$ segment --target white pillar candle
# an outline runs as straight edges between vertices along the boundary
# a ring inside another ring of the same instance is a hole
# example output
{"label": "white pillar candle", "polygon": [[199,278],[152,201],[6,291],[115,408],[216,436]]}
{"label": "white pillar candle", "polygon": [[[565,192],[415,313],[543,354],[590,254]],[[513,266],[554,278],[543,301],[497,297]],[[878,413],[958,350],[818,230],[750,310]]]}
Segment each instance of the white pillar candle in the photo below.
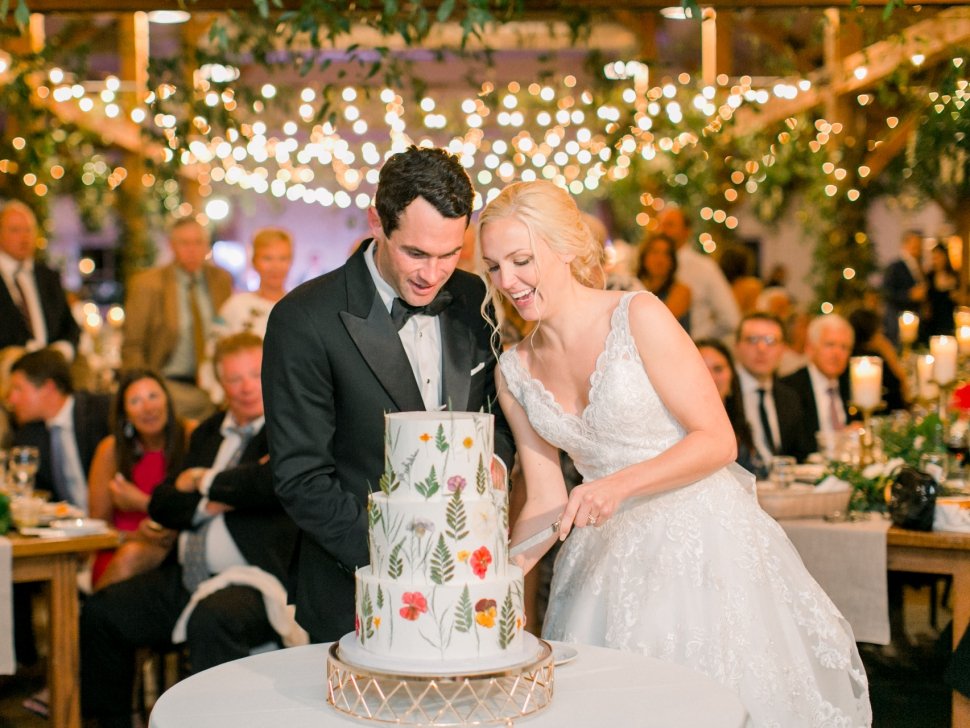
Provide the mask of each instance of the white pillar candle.
{"label": "white pillar candle", "polygon": [[970,307],[962,306],[956,308],[954,311],[954,325],[957,329],[962,326],[970,325]]}
{"label": "white pillar candle", "polygon": [[850,385],[852,402],[861,409],[875,409],[882,400],[882,369],[883,363],[880,357],[859,356],[850,358]]}
{"label": "white pillar candle", "polygon": [[956,336],[958,343],[958,350],[960,355],[965,355],[970,353],[970,325],[962,325],[956,329]]}
{"label": "white pillar candle", "polygon": [[917,369],[918,395],[920,399],[927,401],[936,399],[939,393],[939,389],[934,379],[934,358],[932,354],[924,354],[918,356],[916,361]]}
{"label": "white pillar candle", "polygon": [[918,315],[911,311],[903,311],[898,317],[899,338],[901,343],[905,345],[912,345],[917,339],[920,320]]}
{"label": "white pillar candle", "polygon": [[947,385],[956,379],[958,347],[957,338],[950,336],[932,336],[930,340],[930,351],[934,358],[934,379],[938,385]]}

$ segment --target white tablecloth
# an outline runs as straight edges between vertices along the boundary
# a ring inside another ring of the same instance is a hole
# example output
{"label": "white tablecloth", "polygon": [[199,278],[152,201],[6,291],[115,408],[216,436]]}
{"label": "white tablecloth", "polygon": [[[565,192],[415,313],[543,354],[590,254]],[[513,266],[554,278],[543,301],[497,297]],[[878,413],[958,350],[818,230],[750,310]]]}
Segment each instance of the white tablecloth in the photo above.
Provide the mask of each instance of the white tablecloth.
{"label": "white tablecloth", "polygon": [[866,520],[854,522],[828,522],[821,519],[796,519],[779,521],[799,553],[808,570],[851,625],[856,641],[884,645],[890,643],[887,579],[887,532],[891,522],[874,515]]}
{"label": "white tablecloth", "polygon": [[15,663],[13,632],[12,597],[12,545],[8,538],[0,536],[0,675],[14,674],[16,668]]}
{"label": "white tablecloth", "polygon": [[[535,728],[603,727],[616,728],[741,728],[747,715],[739,699],[732,692],[704,676],[677,665],[637,655],[602,648],[576,645],[580,655],[572,662],[556,668],[553,704],[543,712],[517,722]],[[182,681],[163,694],[151,714],[149,728],[321,728],[365,725],[362,721],[339,714],[326,701],[326,661],[328,645],[310,645],[257,655],[218,666]]]}

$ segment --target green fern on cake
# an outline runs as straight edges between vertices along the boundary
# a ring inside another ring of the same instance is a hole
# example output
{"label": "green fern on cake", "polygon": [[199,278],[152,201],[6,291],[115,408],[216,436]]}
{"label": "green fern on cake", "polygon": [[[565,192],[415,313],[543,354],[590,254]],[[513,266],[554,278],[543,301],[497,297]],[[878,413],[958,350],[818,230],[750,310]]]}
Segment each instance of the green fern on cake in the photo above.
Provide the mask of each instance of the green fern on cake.
{"label": "green fern on cake", "polygon": [[393,468],[389,459],[385,460],[385,469],[379,481],[379,485],[383,493],[388,494],[393,493],[400,486],[400,482]]}
{"label": "green fern on cake", "polygon": [[454,577],[455,563],[452,555],[445,542],[444,534],[439,534],[439,539],[431,559],[430,578],[433,583],[438,584],[443,584],[449,581]]}
{"label": "green fern on cake", "polygon": [[399,579],[403,571],[403,560],[401,556],[401,550],[406,540],[402,539],[393,548],[389,556],[388,563],[388,576],[392,579]]}
{"label": "green fern on cake", "polygon": [[511,592],[512,591],[508,591],[502,606],[499,623],[499,642],[501,649],[507,649],[511,643],[515,633],[515,615]]}
{"label": "green fern on cake", "polygon": [[481,454],[479,454],[477,470],[476,471],[476,487],[479,495],[485,495],[488,486],[487,482],[488,474],[484,466],[483,458]]}
{"label": "green fern on cake", "polygon": [[382,520],[382,512],[373,500],[369,498],[367,509],[369,527],[372,529]]}
{"label": "green fern on cake", "polygon": [[428,499],[440,490],[440,484],[437,478],[434,466],[432,466],[428,478],[415,484],[415,488],[418,493],[425,498]]}
{"label": "green fern on cake", "polygon": [[446,511],[447,534],[451,539],[456,541],[464,538],[468,535],[465,510],[462,498],[462,490],[456,489],[449,500]]}
{"label": "green fern on cake", "polygon": [[455,610],[454,617],[455,615],[454,629],[460,633],[468,633],[472,628],[474,624],[473,617],[473,611],[468,586],[466,585],[463,589]]}
{"label": "green fern on cake", "polygon": [[369,588],[365,586],[361,607],[363,619],[363,628],[361,634],[361,643],[373,637],[374,633],[373,624],[374,617],[373,612],[373,606],[369,592]]}
{"label": "green fern on cake", "polygon": [[376,599],[377,606],[378,610],[383,609],[384,603],[384,594],[381,586],[378,584]]}
{"label": "green fern on cake", "polygon": [[449,444],[445,436],[444,428],[442,424],[439,424],[436,432],[435,441],[435,445],[439,452],[446,452],[449,448]]}

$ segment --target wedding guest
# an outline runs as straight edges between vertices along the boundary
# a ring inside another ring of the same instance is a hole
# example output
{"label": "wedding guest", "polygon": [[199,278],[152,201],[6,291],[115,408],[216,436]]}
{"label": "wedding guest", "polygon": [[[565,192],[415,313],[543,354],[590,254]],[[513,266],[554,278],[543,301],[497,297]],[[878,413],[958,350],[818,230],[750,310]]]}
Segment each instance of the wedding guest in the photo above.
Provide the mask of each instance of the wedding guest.
{"label": "wedding guest", "polygon": [[37,218],[28,206],[18,201],[9,201],[0,208],[0,274],[4,284],[0,288],[0,350],[9,346],[22,346],[31,351],[46,346],[56,347],[70,363],[74,358],[81,331],[71,313],[67,297],[61,285],[60,274],[35,259],[38,236]]}
{"label": "wedding guest", "polygon": [[201,419],[211,414],[215,408],[208,394],[199,385],[199,374],[206,357],[206,343],[211,337],[214,316],[232,292],[232,279],[227,271],[206,261],[211,250],[208,232],[192,218],[184,218],[173,224],[168,238],[173,257],[172,263],[135,274],[127,284],[122,358],[123,368],[145,368],[162,373],[179,416]]}
{"label": "wedding guest", "polygon": [[679,279],[691,290],[690,325],[689,334],[697,339],[712,337],[726,339],[733,335],[739,323],[740,315],[733,293],[718,265],[710,256],[697,250],[691,232],[691,222],[684,209],[677,207],[666,207],[659,218],[659,230],[676,244]]}
{"label": "wedding guest", "polygon": [[102,440],[96,451],[90,469],[89,482],[90,514],[111,523],[121,536],[122,544],[119,548],[99,552],[93,564],[92,587],[97,590],[160,565],[174,542],[175,532],[162,527],[147,517],[148,505],[152,492],[171,473],[180,469],[187,438],[185,424],[176,417],[172,403],[162,378],[150,370],[127,370],[121,375],[111,414],[112,433]]}
{"label": "wedding guest", "polygon": [[647,236],[639,248],[637,278],[643,283],[644,287],[662,300],[674,316],[686,330],[690,330],[690,313],[692,297],[691,289],[677,278],[678,260],[673,240],[662,234]]}
{"label": "wedding guest", "polygon": [[930,251],[930,265],[927,277],[927,299],[925,323],[921,327],[921,337],[925,340],[934,335],[953,335],[955,325],[953,316],[958,296],[959,278],[951,263],[946,247],[938,244]]}
{"label": "wedding guest", "polygon": [[905,310],[919,312],[927,299],[927,281],[922,262],[922,235],[919,231],[911,230],[906,232],[900,245],[900,256],[886,267],[883,277],[882,286],[884,301],[883,332],[885,336],[894,346],[898,344],[898,315]]}
{"label": "wedding guest", "polygon": [[768,465],[761,457],[755,447],[752,432],[745,415],[741,390],[732,354],[726,345],[718,339],[703,339],[695,343],[705,364],[710,372],[734,432],[737,443],[737,453],[736,462],[762,480],[768,477]]}
{"label": "wedding guest", "polygon": [[250,331],[264,338],[269,314],[273,307],[286,293],[286,283],[293,260],[293,246],[291,234],[282,228],[267,227],[256,231],[252,243],[252,264],[260,279],[259,288],[253,292],[248,291],[235,293],[228,298],[219,310],[216,328],[219,337],[243,331]]}
{"label": "wedding guest", "polygon": [[[647,293],[603,291],[589,285],[598,253],[570,195],[549,181],[510,184],[486,206],[480,217],[480,249],[491,294],[511,298],[524,318],[540,322],[527,344],[503,352],[495,378],[500,403],[513,430],[524,473],[527,499],[510,539],[514,544],[558,516],[560,552],[542,636],[645,654],[687,666],[718,680],[742,699],[754,728],[829,723],[864,727],[871,723],[866,676],[849,625],[808,573],[781,527],[757,505],[753,476],[735,464],[735,438],[710,375],[690,338],[658,298]],[[565,448],[585,480],[567,495],[557,453]],[[556,538],[552,538],[515,559],[528,570]]]}

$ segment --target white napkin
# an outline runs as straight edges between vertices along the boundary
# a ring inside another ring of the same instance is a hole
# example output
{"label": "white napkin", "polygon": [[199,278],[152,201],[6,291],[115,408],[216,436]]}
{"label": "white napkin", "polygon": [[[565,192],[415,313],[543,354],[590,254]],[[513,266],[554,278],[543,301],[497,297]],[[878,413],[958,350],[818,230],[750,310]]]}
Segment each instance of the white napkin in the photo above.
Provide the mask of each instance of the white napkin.
{"label": "white napkin", "polygon": [[829,475],[820,482],[814,487],[814,492],[824,493],[827,492],[843,492],[850,489],[851,485],[847,482],[832,475]]}
{"label": "white napkin", "polygon": [[956,504],[942,504],[938,503],[935,507],[933,526],[933,531],[945,531],[970,532],[970,509],[963,508]]}
{"label": "white napkin", "polygon": [[8,538],[0,536],[0,675],[10,675],[16,671],[16,663],[14,654],[12,592],[12,545]]}

